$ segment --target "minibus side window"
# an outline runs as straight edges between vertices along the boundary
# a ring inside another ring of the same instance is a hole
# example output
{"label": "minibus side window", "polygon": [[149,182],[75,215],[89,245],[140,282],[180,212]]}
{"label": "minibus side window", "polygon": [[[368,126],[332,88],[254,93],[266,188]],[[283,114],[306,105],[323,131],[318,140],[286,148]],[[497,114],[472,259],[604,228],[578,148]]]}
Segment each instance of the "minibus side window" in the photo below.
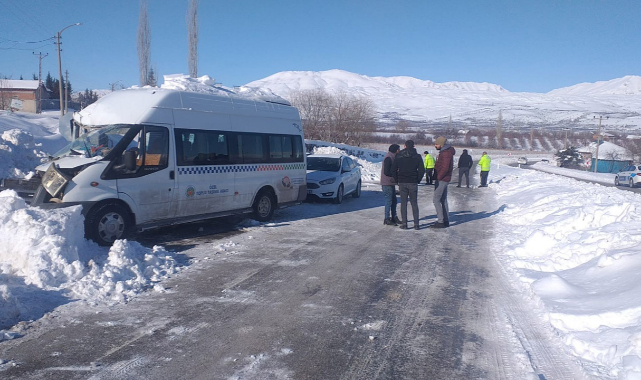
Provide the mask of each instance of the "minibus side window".
{"label": "minibus side window", "polygon": [[303,162],[303,151],[300,136],[292,135],[269,135],[269,154],[270,162]]}
{"label": "minibus side window", "polygon": [[[169,149],[169,133],[166,127],[145,126],[127,143],[119,157],[115,162],[109,174],[104,178],[130,178],[143,176],[164,169],[168,167]],[[136,153],[136,166],[134,170],[128,170],[125,166],[125,155],[127,151],[132,151]],[[144,167],[144,171],[140,169]]]}
{"label": "minibus side window", "polygon": [[179,166],[202,165],[220,165],[229,163],[228,132],[218,131],[190,130],[178,129],[175,132],[176,140],[177,162]]}
{"label": "minibus side window", "polygon": [[264,140],[262,134],[246,134],[242,133],[237,135],[238,149],[239,158],[241,159],[243,164],[266,162]]}
{"label": "minibus side window", "polygon": [[169,146],[168,136],[168,132],[166,128],[149,126],[151,127],[145,127],[145,143],[144,166],[148,167],[150,166],[157,167],[158,170],[167,167]]}
{"label": "minibus side window", "polygon": [[303,162],[304,160],[304,156],[302,140],[300,136],[293,136],[293,157],[295,162]]}

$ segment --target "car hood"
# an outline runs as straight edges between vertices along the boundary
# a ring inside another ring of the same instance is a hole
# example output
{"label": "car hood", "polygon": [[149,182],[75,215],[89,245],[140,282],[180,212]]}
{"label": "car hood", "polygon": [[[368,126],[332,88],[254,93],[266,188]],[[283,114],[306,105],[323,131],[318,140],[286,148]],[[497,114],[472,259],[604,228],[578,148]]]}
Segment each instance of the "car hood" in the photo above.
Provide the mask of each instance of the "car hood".
{"label": "car hood", "polygon": [[66,156],[59,159],[47,162],[36,167],[36,170],[45,172],[48,169],[52,162],[55,162],[60,168],[65,169],[70,169],[85,165],[91,163],[95,162],[103,158],[99,156],[88,158],[79,155],[77,156]]}
{"label": "car hood", "polygon": [[318,181],[334,177],[338,177],[340,173],[336,172],[323,171],[313,170],[308,170],[307,173],[307,179],[309,180]]}

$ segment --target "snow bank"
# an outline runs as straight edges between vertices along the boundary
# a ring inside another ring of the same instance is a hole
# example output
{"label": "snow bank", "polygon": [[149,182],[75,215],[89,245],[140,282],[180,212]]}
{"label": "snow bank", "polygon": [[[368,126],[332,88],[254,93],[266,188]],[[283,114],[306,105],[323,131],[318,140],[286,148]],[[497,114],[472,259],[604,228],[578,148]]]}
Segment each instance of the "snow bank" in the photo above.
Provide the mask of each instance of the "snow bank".
{"label": "snow bank", "polygon": [[493,166],[490,175],[499,203],[505,205],[505,210],[495,219],[496,254],[504,266],[538,303],[542,315],[557,330],[572,353],[588,363],[583,367],[595,376],[624,379],[641,378],[641,283],[638,279],[641,268],[641,195],[610,187],[587,183],[530,170],[521,170],[505,166]]}
{"label": "snow bank", "polygon": [[[34,294],[40,292],[49,294],[48,298],[58,298],[60,303],[70,300],[82,300],[90,304],[123,302],[176,272],[176,263],[172,255],[161,247],[145,248],[138,243],[124,240],[118,241],[109,249],[98,246],[94,243],[83,238],[84,229],[80,206],[51,210],[44,210],[28,206],[14,191],[0,192],[0,280],[0,328],[11,326],[21,320],[29,320],[50,310],[51,303],[40,304]],[[156,285],[155,290],[163,290]]]}
{"label": "snow bank", "polygon": [[38,165],[48,160],[48,155],[39,149],[42,145],[34,143],[34,138],[31,133],[18,129],[11,129],[3,132],[0,136],[0,178],[24,178]]}
{"label": "snow bank", "polygon": [[250,100],[278,102],[277,103],[289,104],[289,102],[283,98],[276,95],[270,90],[262,88],[242,86],[232,88],[216,84],[215,79],[205,75],[198,78],[192,78],[188,75],[180,74],[173,74],[171,75],[164,75],[164,82],[160,87],[165,89],[169,89],[195,92],[211,94],[238,97]]}
{"label": "snow bank", "polygon": [[542,163],[537,162],[531,166],[539,171],[543,171],[548,173],[557,174],[574,178],[587,180],[598,183],[609,184],[614,184],[614,180],[617,174],[605,173],[597,173],[591,172],[572,169],[564,168]]}
{"label": "snow bank", "polygon": [[[313,148],[313,154],[337,154],[346,155],[353,159],[360,167],[361,171],[361,176],[362,182],[374,183],[378,184],[380,181],[380,176],[382,161],[374,162],[370,160],[372,157],[376,159],[373,154],[370,153],[366,155],[362,153],[359,157],[348,154],[349,149],[345,149],[346,146],[342,146],[342,149],[336,145],[325,143],[329,146],[317,146]],[[355,150],[360,148],[352,147],[348,147]],[[383,152],[371,151],[380,154]]]}

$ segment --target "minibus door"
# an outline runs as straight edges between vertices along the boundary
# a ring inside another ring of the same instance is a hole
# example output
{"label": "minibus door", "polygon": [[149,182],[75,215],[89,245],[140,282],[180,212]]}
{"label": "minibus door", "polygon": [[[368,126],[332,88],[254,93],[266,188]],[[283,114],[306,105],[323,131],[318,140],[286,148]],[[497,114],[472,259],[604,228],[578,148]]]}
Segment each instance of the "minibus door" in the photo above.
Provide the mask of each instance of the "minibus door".
{"label": "minibus door", "polygon": [[175,190],[175,163],[169,159],[169,133],[167,128],[156,126],[145,126],[130,145],[129,151],[135,151],[135,170],[129,172],[133,174],[118,177],[118,191],[121,197],[129,197],[137,207],[136,214],[136,225],[156,220],[161,220],[173,217],[175,212],[172,206]]}

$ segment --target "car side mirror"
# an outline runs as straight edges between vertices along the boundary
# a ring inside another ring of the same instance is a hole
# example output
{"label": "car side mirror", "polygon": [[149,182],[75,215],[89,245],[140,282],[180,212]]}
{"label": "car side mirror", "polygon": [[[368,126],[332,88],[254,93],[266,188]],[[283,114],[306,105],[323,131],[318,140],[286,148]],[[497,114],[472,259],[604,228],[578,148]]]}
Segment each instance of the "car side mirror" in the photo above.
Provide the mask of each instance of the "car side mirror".
{"label": "car side mirror", "polygon": [[136,163],[137,153],[135,150],[127,150],[125,153],[124,157],[124,161],[125,167],[127,171],[135,171],[136,167]]}

